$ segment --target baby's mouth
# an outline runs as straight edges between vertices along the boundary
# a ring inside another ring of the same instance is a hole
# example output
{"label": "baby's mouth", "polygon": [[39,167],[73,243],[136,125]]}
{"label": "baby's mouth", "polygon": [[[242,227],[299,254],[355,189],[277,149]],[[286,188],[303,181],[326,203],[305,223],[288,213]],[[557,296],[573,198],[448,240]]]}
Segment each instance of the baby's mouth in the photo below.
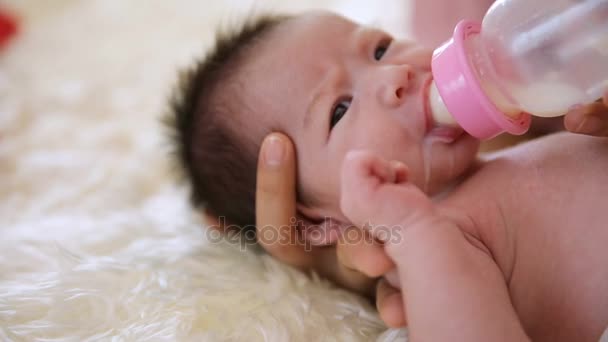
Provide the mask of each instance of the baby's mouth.
{"label": "baby's mouth", "polygon": [[434,119],[433,119],[431,111],[429,95],[430,93],[430,87],[433,80],[432,74],[429,73],[428,77],[424,82],[422,90],[422,101],[424,114],[425,118],[426,128],[426,133],[432,130],[435,125]]}
{"label": "baby's mouth", "polygon": [[464,132],[460,127],[440,125],[434,121],[431,110],[429,94],[430,94],[430,87],[433,80],[432,74],[429,74],[428,78],[424,82],[422,94],[423,98],[423,108],[426,121],[426,136],[431,137],[445,143],[452,143],[462,136]]}
{"label": "baby's mouth", "polygon": [[426,135],[438,141],[443,143],[450,144],[454,142],[464,135],[465,132],[460,128],[454,127],[436,126]]}

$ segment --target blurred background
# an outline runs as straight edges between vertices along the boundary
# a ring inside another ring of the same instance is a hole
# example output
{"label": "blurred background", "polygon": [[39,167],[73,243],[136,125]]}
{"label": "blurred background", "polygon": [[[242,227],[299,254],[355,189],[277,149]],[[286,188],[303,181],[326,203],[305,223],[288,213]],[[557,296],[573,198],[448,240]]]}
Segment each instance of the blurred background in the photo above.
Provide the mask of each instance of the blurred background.
{"label": "blurred background", "polygon": [[369,302],[317,278],[309,278],[261,254],[237,252],[233,247],[211,242],[200,216],[188,207],[186,188],[176,183],[167,155],[170,149],[159,121],[178,70],[203,53],[219,24],[232,22],[245,12],[267,10],[295,12],[319,7],[336,11],[362,22],[378,25],[399,36],[408,36],[409,0],[296,1],[110,0],[5,0],[0,3],[0,10],[13,15],[19,31],[0,49],[0,341],[55,341],[116,340],[120,341],[193,340],[344,340],[355,341],[403,339],[403,332],[386,330]]}
{"label": "blurred background", "polygon": [[[399,34],[406,34],[408,6],[407,0],[358,1],[311,1],[237,0],[218,2],[191,0],[164,1],[154,0],[98,0],[14,0],[3,1],[0,5],[15,16],[19,25],[19,31],[0,52],[0,154],[2,158],[0,195],[3,199],[0,214],[4,219],[24,214],[14,208],[29,207],[30,195],[60,191],[63,201],[69,192],[62,187],[101,177],[103,182],[131,189],[141,182],[158,182],[150,174],[150,164],[157,166],[162,152],[159,146],[158,117],[162,112],[178,68],[187,65],[208,46],[218,25],[233,22],[244,13],[267,10],[295,12],[313,8],[323,8],[337,11],[363,22],[377,24]],[[125,179],[125,170],[117,165],[140,170],[138,179],[120,185],[120,179]],[[92,199],[84,199],[80,197],[73,205],[86,206],[89,201],[100,201],[99,193]],[[37,180],[36,184],[14,180],[15,175]],[[127,202],[130,192],[120,188]],[[62,178],[60,189],[55,189],[55,181]],[[104,205],[121,205],[120,201],[113,201]]]}

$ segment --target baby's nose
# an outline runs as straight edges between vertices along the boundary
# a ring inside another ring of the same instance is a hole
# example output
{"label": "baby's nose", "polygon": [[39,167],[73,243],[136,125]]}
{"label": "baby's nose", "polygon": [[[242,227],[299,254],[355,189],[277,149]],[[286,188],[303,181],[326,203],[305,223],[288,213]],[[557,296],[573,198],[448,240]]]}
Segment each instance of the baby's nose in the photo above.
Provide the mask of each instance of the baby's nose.
{"label": "baby's nose", "polygon": [[413,69],[410,65],[405,64],[403,65],[386,66],[384,70],[382,70],[383,74],[379,86],[378,92],[379,100],[384,104],[392,107],[401,105],[403,102],[415,76]]}

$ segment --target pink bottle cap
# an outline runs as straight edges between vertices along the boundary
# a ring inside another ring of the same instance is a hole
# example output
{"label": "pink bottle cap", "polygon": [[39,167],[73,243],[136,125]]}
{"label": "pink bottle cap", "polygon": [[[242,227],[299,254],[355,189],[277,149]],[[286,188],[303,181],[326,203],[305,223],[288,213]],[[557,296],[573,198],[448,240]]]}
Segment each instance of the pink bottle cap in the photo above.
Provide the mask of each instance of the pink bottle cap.
{"label": "pink bottle cap", "polygon": [[512,118],[502,113],[485,94],[472,68],[464,46],[465,40],[472,35],[479,34],[481,27],[480,23],[469,21],[461,21],[456,27],[452,38],[434,51],[432,62],[432,74],[439,93],[450,113],[461,127],[472,136],[482,140],[490,139],[504,132],[516,135],[524,134],[530,126],[531,118],[529,114],[523,112],[518,118]]}

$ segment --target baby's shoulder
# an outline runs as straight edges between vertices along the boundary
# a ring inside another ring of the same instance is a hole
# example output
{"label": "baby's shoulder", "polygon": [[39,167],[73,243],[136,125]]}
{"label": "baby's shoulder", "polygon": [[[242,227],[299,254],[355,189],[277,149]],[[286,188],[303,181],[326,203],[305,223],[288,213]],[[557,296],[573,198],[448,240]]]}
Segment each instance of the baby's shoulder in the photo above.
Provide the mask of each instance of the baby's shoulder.
{"label": "baby's shoulder", "polygon": [[[544,208],[553,208],[562,206],[565,198],[577,195],[588,195],[598,193],[604,186],[608,192],[608,139],[591,137],[567,133],[561,133],[540,138],[494,153],[482,156],[479,164],[463,181],[453,188],[441,201],[450,206],[458,208],[476,221],[483,222],[484,229],[495,229],[487,226],[494,226],[504,217],[511,218],[526,215],[544,215]],[[525,208],[536,208],[529,211]],[[539,203],[546,204],[539,207]]]}
{"label": "baby's shoulder", "polygon": [[507,161],[512,165],[518,168],[527,167],[532,167],[539,164],[544,166],[551,162],[569,160],[578,160],[582,161],[587,160],[593,164],[608,162],[608,138],[598,137],[594,137],[566,132],[562,132],[534,139],[503,150],[482,156],[485,166],[497,164],[503,164]]}

